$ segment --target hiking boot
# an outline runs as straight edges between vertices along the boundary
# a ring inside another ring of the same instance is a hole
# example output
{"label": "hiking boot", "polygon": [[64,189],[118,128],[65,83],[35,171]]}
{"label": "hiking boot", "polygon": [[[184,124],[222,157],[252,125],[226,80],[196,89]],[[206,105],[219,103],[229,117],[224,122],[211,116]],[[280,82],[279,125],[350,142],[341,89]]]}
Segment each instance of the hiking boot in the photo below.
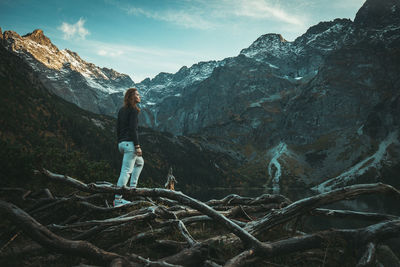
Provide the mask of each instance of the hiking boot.
{"label": "hiking boot", "polygon": [[131,203],[131,202],[121,198],[122,199],[114,199],[113,204],[114,207],[118,207]]}

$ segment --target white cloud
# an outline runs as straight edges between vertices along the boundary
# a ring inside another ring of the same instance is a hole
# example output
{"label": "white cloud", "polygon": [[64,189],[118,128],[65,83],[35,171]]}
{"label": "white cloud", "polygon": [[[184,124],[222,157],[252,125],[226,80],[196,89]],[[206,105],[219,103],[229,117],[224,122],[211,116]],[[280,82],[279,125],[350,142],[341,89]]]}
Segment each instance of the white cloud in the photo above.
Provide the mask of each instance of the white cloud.
{"label": "white cloud", "polygon": [[302,18],[298,17],[293,14],[288,13],[279,6],[277,5],[273,5],[267,1],[263,0],[238,0],[233,7],[232,13],[238,16],[242,16],[255,19],[264,19],[275,20],[286,23],[296,25],[303,25],[304,21]]}
{"label": "white cloud", "polygon": [[135,53],[143,55],[162,56],[172,54],[177,56],[181,55],[182,56],[188,55],[189,53],[184,51],[172,49],[167,49],[155,47],[145,47],[130,45],[116,44],[98,41],[90,40],[86,40],[82,45],[96,50],[98,55],[112,55],[116,56],[125,54],[126,53]]}
{"label": "white cloud", "polygon": [[97,52],[98,55],[108,57],[113,57],[111,58],[117,57],[125,53],[122,50],[106,48],[104,49],[99,49]]}
{"label": "white cloud", "polygon": [[303,26],[306,22],[306,18],[290,12],[288,7],[284,8],[275,2],[273,4],[271,0],[221,0],[215,1],[196,0],[194,1],[181,2],[173,9],[161,10],[145,9],[137,6],[119,7],[129,14],[137,16],[143,16],[160,21],[164,21],[178,25],[185,28],[192,28],[205,30],[220,27],[226,28],[232,26],[232,20],[243,19],[258,21],[262,20],[272,22],[289,24],[293,26]]}
{"label": "white cloud", "polygon": [[70,39],[77,37],[84,40],[87,34],[88,36],[89,32],[84,26],[85,20],[84,21],[81,17],[75,24],[70,24],[66,22],[63,22],[61,26],[58,29],[62,31],[64,33],[63,38],[67,40]]}
{"label": "white cloud", "polygon": [[107,51],[103,50],[100,50],[96,53],[101,56],[106,56],[107,55]]}
{"label": "white cloud", "polygon": [[144,10],[145,9],[134,7],[124,8],[128,14],[137,15],[143,15],[149,18],[157,20],[169,22],[180,26],[185,28],[206,29],[214,28],[215,27],[214,23],[208,21],[199,14],[198,10],[166,10],[161,12]]}

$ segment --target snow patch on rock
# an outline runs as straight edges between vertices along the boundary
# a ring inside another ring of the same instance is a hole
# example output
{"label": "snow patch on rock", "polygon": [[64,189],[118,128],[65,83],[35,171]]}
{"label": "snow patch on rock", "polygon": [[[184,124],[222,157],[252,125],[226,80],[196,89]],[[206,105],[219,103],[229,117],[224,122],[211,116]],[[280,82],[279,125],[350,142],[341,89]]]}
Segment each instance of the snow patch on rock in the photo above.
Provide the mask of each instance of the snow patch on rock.
{"label": "snow patch on rock", "polygon": [[367,171],[372,168],[380,169],[385,159],[387,149],[392,143],[397,143],[398,131],[390,133],[387,138],[381,142],[378,149],[374,154],[353,166],[348,170],[340,175],[334,178],[328,180],[314,187],[311,189],[320,192],[325,192],[330,191],[339,187],[346,186],[349,182],[353,181],[358,177],[362,175]]}
{"label": "snow patch on rock", "polygon": [[[290,153],[287,148],[287,146],[284,142],[280,142],[280,144],[275,147],[271,150],[268,152],[273,155],[273,156],[268,165],[268,173],[270,177],[274,177],[272,179],[272,185],[273,193],[275,194],[279,194],[280,190],[280,186],[279,184],[282,172],[281,165],[279,161],[280,157],[285,154],[290,154]],[[275,167],[275,171],[273,170],[273,166]]]}

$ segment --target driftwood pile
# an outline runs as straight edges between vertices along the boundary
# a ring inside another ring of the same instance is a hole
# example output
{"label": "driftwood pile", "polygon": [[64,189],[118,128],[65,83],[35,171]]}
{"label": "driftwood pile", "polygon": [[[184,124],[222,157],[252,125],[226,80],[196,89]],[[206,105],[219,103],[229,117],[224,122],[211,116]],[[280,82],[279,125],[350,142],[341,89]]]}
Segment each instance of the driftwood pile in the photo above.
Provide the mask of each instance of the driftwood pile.
{"label": "driftwood pile", "polygon": [[[400,192],[392,186],[378,183],[351,186],[292,202],[284,196],[265,194],[255,198],[230,195],[220,200],[211,200],[204,203],[179,192],[157,188],[119,188],[109,184],[86,184],[67,176],[53,173],[44,169],[40,171],[50,180],[62,183],[78,190],[68,196],[55,197],[49,190],[45,190],[46,197],[34,198],[30,192],[20,190],[24,200],[32,204],[22,209],[7,201],[0,200],[0,211],[2,219],[12,225],[12,231],[1,230],[0,264],[20,262],[26,264],[27,258],[32,265],[63,266],[302,266],[306,265],[317,266],[342,265],[375,266],[378,260],[376,251],[382,242],[400,236],[400,218],[392,215],[341,210],[332,210],[320,208],[328,204],[369,194],[394,194],[400,200]],[[345,218],[355,218],[372,222],[367,227],[355,229],[332,229],[309,233],[302,232],[298,229],[304,216],[323,216]],[[122,194],[133,203],[115,208],[107,204],[112,200],[115,193]],[[40,264],[36,263],[38,259],[44,260]],[[19,189],[0,189],[18,191]]]}

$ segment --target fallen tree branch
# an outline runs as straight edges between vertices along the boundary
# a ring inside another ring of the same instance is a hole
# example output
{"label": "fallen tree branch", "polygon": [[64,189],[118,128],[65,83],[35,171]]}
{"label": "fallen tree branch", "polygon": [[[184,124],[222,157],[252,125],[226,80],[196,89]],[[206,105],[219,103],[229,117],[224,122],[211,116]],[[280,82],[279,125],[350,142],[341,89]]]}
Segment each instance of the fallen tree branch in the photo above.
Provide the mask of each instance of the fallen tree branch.
{"label": "fallen tree branch", "polygon": [[63,175],[56,174],[44,169],[42,171],[48,178],[66,183],[76,188],[85,192],[100,193],[109,193],[120,194],[130,196],[155,197],[165,197],[176,201],[195,209],[212,218],[217,222],[225,226],[230,231],[240,238],[245,245],[244,246],[261,248],[263,244],[245,230],[235,223],[205,204],[184,194],[181,192],[157,188],[150,189],[146,188],[131,188],[125,187],[107,186],[92,184],[88,185],[73,178]]}
{"label": "fallen tree branch", "polygon": [[139,200],[137,201],[132,201],[132,202],[122,206],[114,207],[104,207],[98,206],[88,202],[84,201],[77,202],[80,204],[95,211],[106,212],[111,212],[117,210],[124,209],[136,206],[147,205],[149,206],[153,204],[148,201]]}
{"label": "fallen tree branch", "polygon": [[363,228],[355,229],[337,229],[327,230],[319,232],[268,243],[264,251],[256,251],[252,253],[248,250],[233,258],[226,263],[230,266],[240,266],[252,257],[267,258],[271,258],[275,256],[281,256],[295,252],[299,252],[323,247],[325,243],[333,238],[341,238],[348,242],[352,242],[356,247],[363,246],[370,242],[381,242],[381,241],[400,236],[400,220],[393,220],[380,223]]}
{"label": "fallen tree branch", "polygon": [[108,248],[108,250],[113,251],[118,248],[124,246],[131,247],[132,244],[136,242],[152,238],[155,238],[163,234],[167,233],[171,231],[171,227],[169,226],[168,226],[156,229],[142,233],[140,233],[130,238],[129,239],[117,244],[115,244]]}
{"label": "fallen tree branch", "polygon": [[183,267],[182,265],[178,265],[169,263],[163,260],[164,261],[151,261],[140,256],[133,254],[132,254],[128,256],[130,257],[128,258],[135,260],[133,261],[138,262],[142,264],[147,267],[147,266],[152,267]]}
{"label": "fallen tree branch", "polygon": [[380,183],[374,184],[365,184],[348,186],[343,188],[324,193],[314,196],[299,200],[280,210],[275,210],[263,217],[262,219],[248,223],[245,228],[251,235],[257,236],[275,226],[286,222],[298,216],[306,213],[318,207],[336,202],[341,200],[354,198],[360,195],[375,193],[388,193],[395,194],[400,197],[400,192],[392,186]]}
{"label": "fallen tree branch", "polygon": [[68,225],[59,225],[53,224],[48,226],[49,228],[60,229],[67,229],[80,227],[93,226],[110,226],[123,223],[135,221],[143,221],[152,219],[162,212],[158,211],[161,207],[147,207],[139,210],[135,210],[126,214],[120,216],[102,220],[92,220],[83,222],[79,222]]}
{"label": "fallen tree branch", "polygon": [[363,220],[374,221],[392,220],[399,219],[399,217],[397,216],[386,214],[377,213],[363,212],[344,210],[335,210],[318,208],[310,212],[311,215],[320,216],[334,217],[341,218],[346,218]]}
{"label": "fallen tree branch", "polygon": [[90,226],[108,226],[121,224],[129,222],[140,221],[144,221],[148,220],[153,219],[157,216],[156,215],[155,213],[150,212],[148,213],[134,216],[119,218],[113,218],[102,220],[94,220],[82,222],[78,222],[73,224],[67,225],[61,225],[53,224],[47,227],[52,228],[60,230],[74,228]]}
{"label": "fallen tree branch", "polygon": [[192,247],[198,243],[191,235],[186,228],[184,224],[181,220],[179,220],[175,222],[175,225],[178,230],[187,242],[188,243],[190,247]]}
{"label": "fallen tree branch", "polygon": [[17,232],[16,234],[12,236],[10,240],[5,244],[4,244],[0,250],[0,252],[1,254],[3,250],[12,242],[21,234],[21,231]]}
{"label": "fallen tree branch", "polygon": [[89,239],[89,238],[94,236],[104,230],[111,226],[107,225],[102,225],[100,226],[95,226],[90,229],[87,231],[79,234],[73,237],[72,236],[72,240],[85,240]]}
{"label": "fallen tree branch", "polygon": [[188,243],[186,242],[182,242],[171,240],[155,240],[156,243],[170,249],[172,248],[178,252],[188,247]]}
{"label": "fallen tree branch", "polygon": [[205,203],[210,206],[225,205],[253,205],[278,203],[279,204],[286,202],[287,203],[291,203],[291,201],[284,196],[283,195],[273,194],[264,194],[256,198],[246,197],[242,197],[238,195],[234,194],[231,194],[219,200],[210,200]]}
{"label": "fallen tree branch", "polygon": [[208,253],[208,246],[199,243],[190,248],[187,248],[176,254],[171,256],[160,259],[159,261],[163,261],[167,262],[171,264],[175,264],[185,266],[201,266],[203,262],[207,259]]}
{"label": "fallen tree branch", "polygon": [[247,264],[248,260],[254,256],[255,252],[254,250],[250,249],[251,250],[247,250],[239,254],[233,258],[226,262],[227,263],[223,266],[225,267],[229,267],[244,266]]}
{"label": "fallen tree branch", "polygon": [[94,191],[86,184],[78,180],[73,178],[66,175],[62,175],[53,173],[43,168],[41,171],[41,173],[52,179],[52,180],[64,182],[68,183],[69,185],[81,191],[89,193],[93,193]]}
{"label": "fallen tree branch", "polygon": [[375,266],[377,264],[375,263],[376,257],[375,259],[376,248],[375,244],[373,242],[369,242],[366,246],[366,247],[365,251],[357,265],[357,267],[371,266]]}
{"label": "fallen tree branch", "polygon": [[47,249],[66,254],[68,254],[90,259],[98,263],[103,263],[107,262],[109,263],[116,258],[124,258],[124,257],[115,253],[105,251],[85,241],[71,241],[58,236],[51,232],[28,214],[13,204],[0,200],[0,210],[7,215],[8,218],[21,227],[24,232],[34,240]]}

